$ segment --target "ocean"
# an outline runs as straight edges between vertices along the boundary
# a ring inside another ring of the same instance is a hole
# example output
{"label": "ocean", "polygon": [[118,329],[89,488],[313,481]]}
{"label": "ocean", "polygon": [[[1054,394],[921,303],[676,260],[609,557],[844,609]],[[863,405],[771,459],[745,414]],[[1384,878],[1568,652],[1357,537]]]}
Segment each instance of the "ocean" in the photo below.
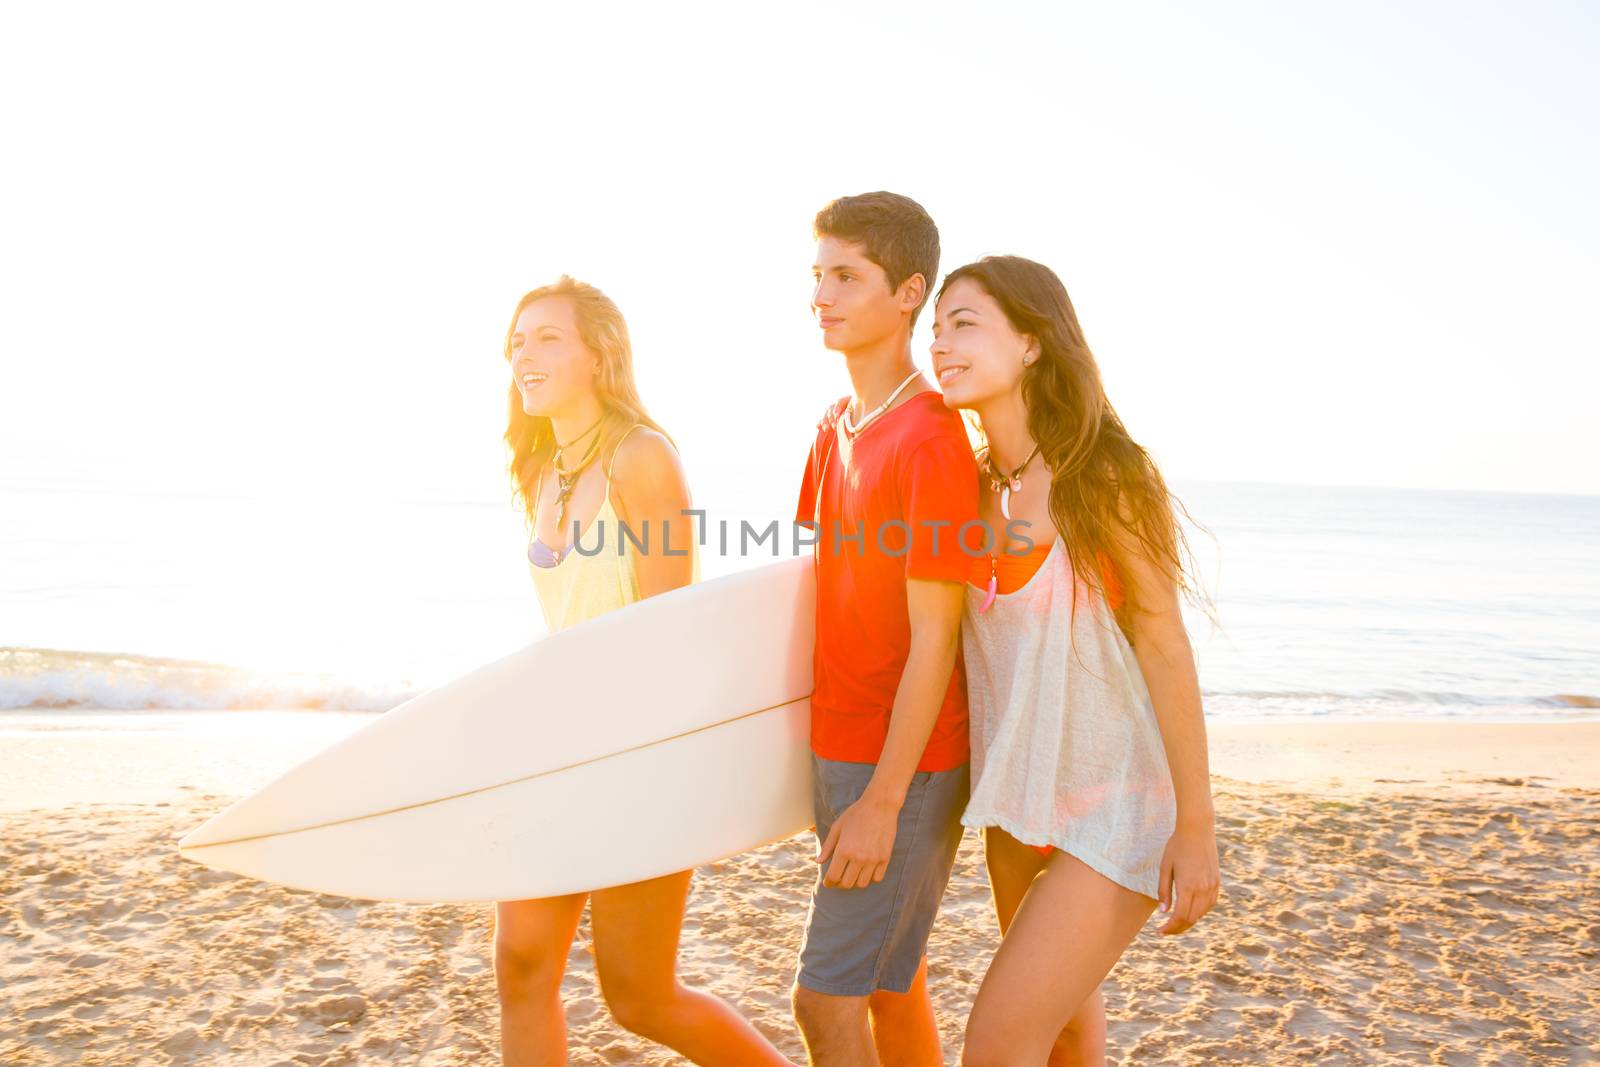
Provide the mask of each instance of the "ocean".
{"label": "ocean", "polygon": [[[378,711],[539,637],[542,627],[526,569],[522,520],[506,499],[285,498],[203,490],[162,492],[12,479],[0,484],[0,708],[211,709],[319,708]],[[1189,482],[1174,489],[1206,532],[1190,530],[1200,580],[1213,597],[1216,625],[1197,609],[1187,612],[1208,716],[1220,719],[1457,719],[1527,721],[1600,717],[1600,497]],[[740,558],[715,555],[717,524],[787,519],[792,487],[730,468],[696,486],[713,531],[705,578],[772,561],[770,554]]]}

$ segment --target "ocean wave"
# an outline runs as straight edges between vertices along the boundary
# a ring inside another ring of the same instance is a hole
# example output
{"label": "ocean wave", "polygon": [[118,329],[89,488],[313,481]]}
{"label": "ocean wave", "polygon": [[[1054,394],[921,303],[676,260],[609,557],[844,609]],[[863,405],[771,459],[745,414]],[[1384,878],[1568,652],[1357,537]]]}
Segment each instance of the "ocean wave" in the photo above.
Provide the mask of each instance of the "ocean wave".
{"label": "ocean wave", "polygon": [[0,709],[44,708],[163,709],[325,709],[384,712],[416,694],[403,685],[361,684],[329,675],[259,672],[222,664],[127,654],[8,647],[0,649]]}
{"label": "ocean wave", "polygon": [[1205,688],[1201,693],[1206,699],[1219,698],[1242,701],[1257,700],[1265,702],[1283,701],[1376,704],[1426,705],[1472,707],[1508,707],[1600,709],[1600,697],[1578,694],[1527,695],[1480,694],[1396,689],[1375,689],[1349,692],[1323,691],[1222,689]]}
{"label": "ocean wave", "polygon": [[[129,654],[8,647],[0,647],[0,709],[50,708],[155,709],[310,709],[385,711],[414,696],[420,690],[404,684],[359,682],[329,674],[269,673],[210,662]],[[1208,715],[1284,715],[1347,718],[1393,715],[1404,717],[1545,714],[1560,716],[1600,710],[1600,696],[1573,693],[1500,695],[1396,689],[1345,691],[1204,688],[1203,695]]]}
{"label": "ocean wave", "polygon": [[1359,693],[1262,691],[1204,692],[1203,705],[1207,719],[1265,721],[1293,719],[1320,721],[1414,721],[1549,722],[1591,721],[1600,718],[1600,699],[1576,694],[1497,696],[1479,694],[1377,690]]}

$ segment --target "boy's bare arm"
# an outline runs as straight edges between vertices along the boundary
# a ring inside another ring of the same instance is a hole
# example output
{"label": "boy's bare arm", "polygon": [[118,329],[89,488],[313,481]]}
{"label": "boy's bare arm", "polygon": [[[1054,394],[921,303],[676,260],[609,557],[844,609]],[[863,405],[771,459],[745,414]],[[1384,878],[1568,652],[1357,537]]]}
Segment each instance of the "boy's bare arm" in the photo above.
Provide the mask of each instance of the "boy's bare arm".
{"label": "boy's bare arm", "polygon": [[830,863],[824,884],[861,889],[883,878],[894,846],[898,814],[942,706],[959,649],[960,621],[964,597],[962,583],[952,581],[907,579],[907,598],[911,629],[910,649],[895,698],[888,735],[874,775],[862,797],[838,817],[818,857],[818,863]]}

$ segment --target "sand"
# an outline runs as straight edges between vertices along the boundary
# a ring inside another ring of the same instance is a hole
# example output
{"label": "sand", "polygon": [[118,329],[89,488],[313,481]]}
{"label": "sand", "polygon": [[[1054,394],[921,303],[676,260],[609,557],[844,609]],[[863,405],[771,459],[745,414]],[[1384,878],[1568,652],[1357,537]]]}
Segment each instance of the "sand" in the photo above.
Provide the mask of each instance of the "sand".
{"label": "sand", "polygon": [[[1187,936],[1161,938],[1153,919],[1106,982],[1113,1063],[1600,1063],[1600,722],[1506,726],[1462,723],[1213,724],[1211,730],[1224,894],[1216,910]],[[177,857],[172,843],[207,815],[363,720],[320,713],[0,713],[0,1064],[493,1064],[497,1041],[488,907],[365,903],[286,889],[211,871]],[[797,1062],[803,1053],[786,1005],[813,867],[807,836],[699,871],[686,920],[680,971],[687,982],[727,997]],[[968,834],[930,948],[930,974],[948,1062],[958,1062],[962,1026],[996,938],[976,835]],[[573,1064],[671,1064],[682,1060],[615,1027],[598,996],[586,922],[574,946],[565,986]]]}

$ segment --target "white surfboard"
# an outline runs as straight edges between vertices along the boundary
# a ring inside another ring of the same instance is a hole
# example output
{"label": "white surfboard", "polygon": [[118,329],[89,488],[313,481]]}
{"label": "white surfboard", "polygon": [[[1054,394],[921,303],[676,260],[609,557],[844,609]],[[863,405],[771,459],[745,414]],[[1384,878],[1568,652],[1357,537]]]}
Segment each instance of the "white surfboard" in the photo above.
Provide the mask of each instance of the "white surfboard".
{"label": "white surfboard", "polygon": [[809,728],[814,616],[813,562],[807,556],[674,590],[536,641],[518,652],[407,701],[223,811],[180,840],[180,853],[209,866],[300,888],[357,898],[411,901],[483,901],[536,898],[625,884],[699,866],[799,832],[812,825]]}

